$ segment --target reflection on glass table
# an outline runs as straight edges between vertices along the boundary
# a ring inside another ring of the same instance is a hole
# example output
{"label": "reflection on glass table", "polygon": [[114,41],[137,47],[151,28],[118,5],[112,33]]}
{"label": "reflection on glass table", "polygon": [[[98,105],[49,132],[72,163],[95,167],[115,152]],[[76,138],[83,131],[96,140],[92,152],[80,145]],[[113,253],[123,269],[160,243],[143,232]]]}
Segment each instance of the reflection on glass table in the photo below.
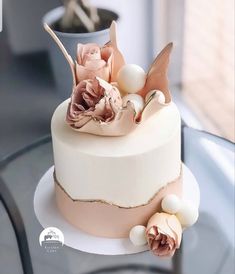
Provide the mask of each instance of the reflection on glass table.
{"label": "reflection on glass table", "polygon": [[[192,171],[196,177],[200,186],[201,195],[200,216],[197,224],[184,232],[183,247],[174,260],[175,273],[188,274],[217,274],[221,273],[227,274],[234,273],[233,251],[234,247],[234,196],[233,159],[234,144],[210,134],[186,127],[182,127],[182,156],[183,160]],[[84,253],[64,246],[57,253],[51,254],[46,253],[39,245],[39,235],[42,229],[35,216],[33,206],[34,191],[40,178],[53,163],[52,149],[50,135],[12,155],[6,156],[0,167],[2,182],[7,186],[16,208],[12,210],[13,215],[18,209],[24,225],[29,247],[23,248],[21,252],[27,252],[23,256],[28,257],[28,262],[32,262],[33,272],[30,272],[30,265],[26,266],[30,273],[60,274],[65,273],[73,274],[98,273],[161,273],[157,269],[168,269],[168,274],[173,260],[167,259],[160,259],[154,256],[149,252],[145,252],[134,255],[106,256]],[[1,228],[0,247],[0,255],[3,249],[5,257],[0,256],[0,269],[5,269],[4,274],[13,273],[24,273],[18,261],[12,261],[12,256],[18,256],[17,244],[9,241],[8,233],[12,229],[9,222]],[[7,214],[0,214],[0,224],[6,222]],[[0,181],[0,193],[4,191]],[[21,225],[20,220],[16,219],[17,225]],[[182,271],[179,269],[182,258]]]}

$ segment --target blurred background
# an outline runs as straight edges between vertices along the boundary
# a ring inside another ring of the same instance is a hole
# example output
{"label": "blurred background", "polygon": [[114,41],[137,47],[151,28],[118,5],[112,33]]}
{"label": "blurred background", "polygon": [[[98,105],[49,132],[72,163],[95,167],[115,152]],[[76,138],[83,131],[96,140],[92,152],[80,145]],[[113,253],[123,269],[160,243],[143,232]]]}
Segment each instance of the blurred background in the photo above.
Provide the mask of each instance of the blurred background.
{"label": "blurred background", "polygon": [[[190,126],[205,130],[230,140],[234,142],[234,0],[228,0],[196,0],[148,0],[93,0],[92,3],[97,6],[106,8],[115,12],[119,15],[118,26],[118,43],[128,63],[135,63],[147,70],[154,57],[167,42],[173,41],[175,45],[170,66],[170,74],[171,91],[186,123]],[[42,18],[45,13],[62,4],[59,0],[42,1],[30,0],[3,0],[3,29],[0,35],[0,157],[33,140],[38,137],[50,132],[50,118],[55,108],[62,99],[57,92],[58,86],[55,85],[52,66],[48,54],[48,45],[53,43],[42,28]]]}

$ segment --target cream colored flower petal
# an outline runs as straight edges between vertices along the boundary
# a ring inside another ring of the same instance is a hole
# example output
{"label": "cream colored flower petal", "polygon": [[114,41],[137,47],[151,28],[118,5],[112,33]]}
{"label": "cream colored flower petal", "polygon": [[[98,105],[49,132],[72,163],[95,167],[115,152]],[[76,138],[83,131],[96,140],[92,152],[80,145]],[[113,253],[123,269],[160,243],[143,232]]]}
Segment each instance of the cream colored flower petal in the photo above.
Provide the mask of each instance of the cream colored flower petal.
{"label": "cream colored flower petal", "polygon": [[87,116],[83,115],[85,116],[80,117],[80,119],[74,123],[74,127],[78,128],[85,125],[90,121],[91,121],[92,117],[91,116]]}
{"label": "cream colored flower petal", "polygon": [[89,43],[87,44],[78,44],[77,47],[77,60],[80,65],[85,65],[85,63],[89,60],[101,60],[101,51],[100,46],[94,43]]}
{"label": "cream colored flower petal", "polygon": [[113,56],[113,51],[114,51],[112,47],[109,47],[105,46],[101,48],[101,56],[102,60],[103,60],[108,63],[109,61],[110,63]]}
{"label": "cream colored flower petal", "polygon": [[106,66],[106,62],[105,61],[100,59],[98,60],[99,59],[96,59],[92,60],[87,60],[85,63],[85,65],[86,69],[94,71],[97,71],[102,68]]}
{"label": "cream colored flower petal", "polygon": [[116,118],[108,123],[91,120],[82,127],[78,129],[74,129],[80,132],[87,132],[95,135],[108,136],[121,136],[126,135],[130,132],[137,126],[135,122],[133,122],[135,115],[135,113],[132,107],[131,107],[129,103],[128,106],[124,109],[119,111],[118,115],[114,117]]}
{"label": "cream colored flower petal", "polygon": [[73,87],[76,86],[77,82],[76,78],[75,65],[73,60],[71,56],[70,56],[62,43],[53,30],[45,23],[44,24],[44,29],[48,32],[60,49],[61,50],[69,65],[71,70],[73,81]]}
{"label": "cream colored flower petal", "polygon": [[176,239],[176,247],[178,248],[180,245],[182,237],[182,229],[181,225],[179,221],[175,215],[171,215],[171,217],[167,219],[167,222],[173,233],[175,233]]}
{"label": "cream colored flower petal", "polygon": [[165,213],[155,213],[150,219],[147,225],[147,229],[152,226],[157,226],[159,230],[160,233],[167,235],[173,238],[175,238],[175,234],[172,231],[168,225],[167,220],[170,216],[169,214]]}
{"label": "cream colored flower petal", "polygon": [[93,78],[99,77],[104,80],[108,82],[110,78],[110,73],[108,65],[106,64],[102,67],[96,70],[90,68],[90,69],[86,67],[79,65],[76,61],[75,65],[75,69],[76,73],[77,81],[80,82],[84,80],[91,79],[95,79]]}

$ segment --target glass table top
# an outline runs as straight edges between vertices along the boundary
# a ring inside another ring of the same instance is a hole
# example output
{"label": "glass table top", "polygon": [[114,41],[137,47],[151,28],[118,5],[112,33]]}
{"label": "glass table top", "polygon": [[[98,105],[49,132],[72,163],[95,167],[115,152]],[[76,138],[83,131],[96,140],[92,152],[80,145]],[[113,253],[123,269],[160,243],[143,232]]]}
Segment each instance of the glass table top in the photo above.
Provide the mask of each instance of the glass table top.
{"label": "glass table top", "polygon": [[[200,214],[199,220],[195,225],[184,232],[184,236],[182,252],[182,274],[215,274],[223,273],[227,274],[234,273],[234,198],[234,179],[233,175],[234,161],[234,144],[222,139],[204,132],[185,127],[183,127],[183,159],[186,165],[191,169],[198,181],[201,193]],[[171,269],[172,259],[160,259],[154,256],[149,252],[145,252],[134,255],[106,256],[84,253],[65,246],[55,253],[47,253],[39,244],[39,235],[43,229],[36,218],[33,207],[34,191],[41,177],[53,164],[52,146],[50,137],[46,137],[17,153],[6,158],[0,170],[0,175],[12,196],[21,215],[26,233],[33,270],[34,274],[58,274],[67,273],[71,274],[100,273],[157,273],[157,267]],[[17,243],[11,223],[3,205],[0,201],[0,269],[4,269],[4,274],[13,274],[23,273]]]}

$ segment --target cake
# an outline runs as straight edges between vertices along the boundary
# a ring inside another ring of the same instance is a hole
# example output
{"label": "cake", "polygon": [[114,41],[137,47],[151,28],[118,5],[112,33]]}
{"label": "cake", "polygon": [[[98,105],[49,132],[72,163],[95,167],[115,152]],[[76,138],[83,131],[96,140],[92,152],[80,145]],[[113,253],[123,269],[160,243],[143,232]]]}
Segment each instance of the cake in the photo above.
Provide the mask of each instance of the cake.
{"label": "cake", "polygon": [[62,215],[70,224],[87,233],[98,237],[119,238],[129,238],[134,245],[143,245],[148,244],[150,249],[158,256],[172,256],[180,245],[182,229],[195,223],[199,214],[193,206],[182,201],[181,125],[181,118],[177,107],[172,101],[168,85],[167,72],[172,43],[168,44],[155,59],[147,74],[139,66],[126,64],[122,55],[117,46],[116,35],[116,24],[113,22],[110,28],[110,42],[103,46],[92,44],[82,45],[78,43],[77,58],[74,62],[49,26],[44,26],[62,50],[70,66],[73,79],[73,84],[71,97],[60,104],[54,112],[51,123],[51,128],[55,168],[54,173],[56,203]]}

